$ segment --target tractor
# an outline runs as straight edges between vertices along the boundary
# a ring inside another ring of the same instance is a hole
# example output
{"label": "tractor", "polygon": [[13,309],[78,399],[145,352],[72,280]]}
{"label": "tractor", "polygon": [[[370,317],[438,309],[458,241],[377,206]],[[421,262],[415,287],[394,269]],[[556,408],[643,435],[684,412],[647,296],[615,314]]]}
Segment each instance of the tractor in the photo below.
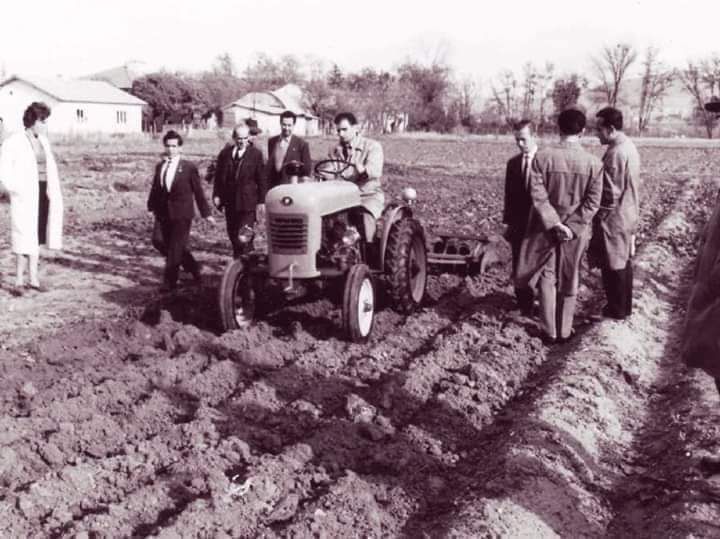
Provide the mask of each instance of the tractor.
{"label": "tractor", "polygon": [[[353,164],[328,158],[315,164],[313,178],[301,177],[301,164],[292,160],[284,166],[291,182],[274,187],[265,195],[267,251],[249,250],[229,263],[223,274],[218,297],[222,328],[226,331],[246,327],[268,307],[269,297],[290,300],[303,295],[309,288],[332,291],[342,307],[343,334],[352,342],[365,342],[372,332],[379,291],[383,291],[391,307],[402,313],[411,313],[423,305],[429,269],[456,270],[460,267],[474,272],[483,270],[484,249],[477,247],[463,251],[447,247],[455,240],[443,236],[429,254],[423,227],[413,214],[412,206],[417,196],[413,188],[405,188],[401,201],[388,203],[379,219],[370,219],[374,226],[367,224],[369,212],[361,203],[362,194],[356,183],[347,180],[358,174]],[[254,233],[249,226],[240,231],[240,241],[250,246]]]}

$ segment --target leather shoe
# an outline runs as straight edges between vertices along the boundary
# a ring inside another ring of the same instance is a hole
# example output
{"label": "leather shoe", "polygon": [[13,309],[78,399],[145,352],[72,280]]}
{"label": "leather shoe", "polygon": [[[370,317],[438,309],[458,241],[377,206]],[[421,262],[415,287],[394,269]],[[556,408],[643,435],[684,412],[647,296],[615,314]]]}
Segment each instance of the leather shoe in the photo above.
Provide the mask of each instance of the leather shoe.
{"label": "leather shoe", "polygon": [[25,288],[29,290],[33,290],[39,292],[47,292],[48,288],[40,284],[29,284],[29,283],[25,285]]}
{"label": "leather shoe", "polygon": [[564,344],[569,342],[573,340],[576,336],[576,331],[573,329],[567,337],[559,337],[557,340],[558,343]]}
{"label": "leather shoe", "polygon": [[540,336],[541,341],[546,345],[552,345],[557,344],[558,340],[557,338],[553,337],[546,333],[542,332]]}
{"label": "leather shoe", "polygon": [[167,293],[174,292],[176,288],[176,286],[169,283],[164,283],[160,286],[159,291],[162,293]]}
{"label": "leather shoe", "polygon": [[618,320],[624,320],[627,316],[623,314],[620,314],[616,312],[611,309],[607,305],[603,308],[602,313],[603,317],[608,318],[610,318]]}

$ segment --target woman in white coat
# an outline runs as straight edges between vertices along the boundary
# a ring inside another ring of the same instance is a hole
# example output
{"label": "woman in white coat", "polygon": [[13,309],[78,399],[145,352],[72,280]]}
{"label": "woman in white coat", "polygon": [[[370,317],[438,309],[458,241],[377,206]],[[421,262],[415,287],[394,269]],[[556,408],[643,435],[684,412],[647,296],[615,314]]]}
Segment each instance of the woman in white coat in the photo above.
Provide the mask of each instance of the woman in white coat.
{"label": "woman in white coat", "polygon": [[[44,290],[38,279],[39,245],[46,245],[48,249],[62,249],[62,226],[63,204],[57,166],[47,138],[47,120],[51,111],[44,103],[34,102],[25,111],[23,117],[24,131],[13,134],[4,141],[0,155],[0,182],[10,194],[11,208],[11,247],[17,258],[16,287],[20,290],[23,286],[40,291]],[[29,269],[29,283],[25,285],[25,269]]]}

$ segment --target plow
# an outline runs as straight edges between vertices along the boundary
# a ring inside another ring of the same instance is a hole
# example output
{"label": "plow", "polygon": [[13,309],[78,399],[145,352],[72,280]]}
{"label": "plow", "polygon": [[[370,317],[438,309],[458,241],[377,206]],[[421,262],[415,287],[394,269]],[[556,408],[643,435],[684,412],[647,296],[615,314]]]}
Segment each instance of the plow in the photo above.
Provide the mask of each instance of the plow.
{"label": "plow", "polygon": [[431,249],[428,253],[428,266],[431,274],[451,273],[467,276],[474,276],[484,273],[488,267],[499,261],[494,239],[484,235],[455,235],[448,233],[440,233],[432,244]]}

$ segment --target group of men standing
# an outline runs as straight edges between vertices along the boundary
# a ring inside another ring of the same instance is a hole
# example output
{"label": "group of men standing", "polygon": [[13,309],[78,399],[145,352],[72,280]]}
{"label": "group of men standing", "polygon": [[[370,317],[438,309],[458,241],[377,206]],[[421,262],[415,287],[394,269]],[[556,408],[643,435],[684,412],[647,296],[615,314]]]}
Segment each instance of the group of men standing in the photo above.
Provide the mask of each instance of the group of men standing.
{"label": "group of men standing", "polygon": [[632,259],[636,231],[639,220],[639,155],[634,145],[623,132],[623,116],[619,110],[608,106],[596,114],[596,127],[599,141],[608,147],[601,161],[581,146],[580,139],[586,127],[586,115],[578,109],[566,109],[558,115],[559,144],[538,149],[530,121],[522,121],[514,126],[515,140],[521,152],[507,162],[503,221],[507,226],[505,236],[511,246],[513,275],[518,306],[526,316],[533,314],[534,300],[538,299],[542,338],[547,343],[565,342],[574,336],[573,324],[581,261],[587,251],[591,265],[600,267],[607,302],[602,314],[613,319],[624,319],[632,313]]}
{"label": "group of men standing", "polygon": [[[311,176],[312,162],[308,142],[293,134],[297,116],[289,110],[280,114],[280,134],[269,138],[266,159],[261,150],[254,145],[253,125],[249,121],[235,126],[232,132],[232,142],[225,145],[211,165],[208,179],[213,182],[212,201],[215,207],[224,213],[229,240],[235,258],[252,249],[252,229],[259,216],[265,213],[265,197],[268,190],[289,180],[286,164],[293,161],[300,164],[299,176]],[[162,292],[176,289],[180,267],[192,274],[197,283],[201,282],[200,266],[187,248],[195,201],[203,218],[214,224],[209,205],[204,196],[197,167],[190,161],[180,158],[183,140],[180,134],[171,130],[164,135],[165,158],[156,165],[147,209],[155,215],[153,244],[166,260]],[[352,113],[344,112],[337,115],[335,123],[339,141],[329,152],[331,158],[352,164],[354,173],[345,179],[356,182],[360,188],[362,204],[377,218],[383,210],[384,197],[380,184],[383,165],[382,149],[379,144],[359,135],[356,117]]]}

